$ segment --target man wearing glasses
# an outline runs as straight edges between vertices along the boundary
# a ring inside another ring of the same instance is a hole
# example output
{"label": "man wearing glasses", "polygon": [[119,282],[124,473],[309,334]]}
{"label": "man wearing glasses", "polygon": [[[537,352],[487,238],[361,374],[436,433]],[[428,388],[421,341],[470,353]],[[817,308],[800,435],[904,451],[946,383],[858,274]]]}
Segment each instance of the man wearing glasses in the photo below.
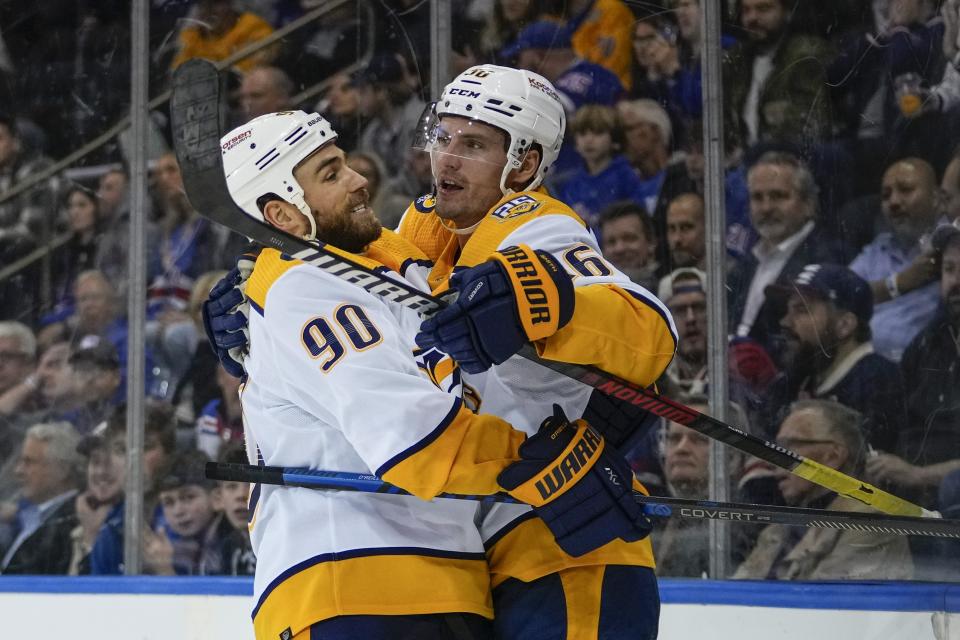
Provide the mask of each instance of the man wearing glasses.
{"label": "man wearing glasses", "polygon": [[[914,570],[906,537],[893,535],[829,529],[803,529],[770,524],[761,532],[754,548],[733,576],[738,579],[819,580],[840,579],[878,580],[911,579]],[[861,432],[862,414],[835,402],[827,400],[805,400],[794,403],[777,433],[776,444],[827,466],[855,476],[861,475],[866,453],[866,445]],[[789,506],[848,511],[868,511],[869,507],[781,470],[778,484],[785,501]]]}

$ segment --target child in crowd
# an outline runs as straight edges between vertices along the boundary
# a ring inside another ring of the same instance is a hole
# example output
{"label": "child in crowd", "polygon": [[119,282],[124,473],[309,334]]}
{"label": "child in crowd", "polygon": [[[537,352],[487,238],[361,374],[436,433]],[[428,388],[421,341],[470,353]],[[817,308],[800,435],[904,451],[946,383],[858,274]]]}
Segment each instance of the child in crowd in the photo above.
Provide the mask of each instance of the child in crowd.
{"label": "child in crowd", "polygon": [[572,207],[599,236],[599,213],[609,204],[618,201],[629,200],[643,202],[640,179],[625,157],[619,153],[623,143],[623,131],[617,111],[613,107],[591,104],[579,108],[573,118],[571,124],[576,149],[585,164],[558,188],[558,197]]}
{"label": "child in crowd", "polygon": [[84,438],[78,447],[78,451],[87,458],[86,476],[87,482],[86,490],[77,496],[75,502],[78,524],[71,534],[73,549],[68,575],[81,575],[90,573],[90,555],[95,541],[108,516],[115,511],[123,499],[126,474],[126,447],[124,430],[106,421],[96,427],[93,432]]}
{"label": "child in crowd", "polygon": [[[170,468],[175,446],[175,425],[171,408],[165,405],[157,403],[147,405],[144,429],[144,450],[142,462],[145,496],[145,513],[149,514],[146,519],[149,528],[155,531],[164,525],[162,509],[156,505],[155,487],[158,479],[166,475],[166,469]],[[122,499],[112,507],[98,533],[89,556],[90,573],[97,575],[117,575],[123,573],[124,502]],[[125,458],[126,406],[119,406],[112,415],[102,437],[117,448],[117,453]]]}
{"label": "child in crowd", "polygon": [[199,450],[176,454],[167,473],[160,481],[158,487],[158,500],[165,523],[151,532],[145,532],[144,563],[147,571],[157,575],[198,575],[222,573],[221,550],[224,539],[234,531],[232,525],[215,508],[214,493],[217,483],[204,477],[204,464],[209,458]]}
{"label": "child in crowd", "polygon": [[[250,512],[249,508],[250,490],[249,483],[230,481],[219,481],[213,493],[214,506],[231,526],[233,530],[222,539],[219,573],[231,575],[254,575],[256,559],[251,546],[248,527]],[[219,462],[244,464],[248,462],[245,450],[240,443],[232,443],[224,447],[219,458]]]}

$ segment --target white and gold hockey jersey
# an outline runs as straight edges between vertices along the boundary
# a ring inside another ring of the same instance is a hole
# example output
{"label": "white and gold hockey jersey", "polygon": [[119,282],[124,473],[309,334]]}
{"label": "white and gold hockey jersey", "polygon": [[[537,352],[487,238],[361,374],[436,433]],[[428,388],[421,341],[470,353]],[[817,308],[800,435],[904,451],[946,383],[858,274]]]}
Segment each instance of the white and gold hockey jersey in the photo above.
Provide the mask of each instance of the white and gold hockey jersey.
{"label": "white and gold hockey jersey", "polygon": [[[398,229],[400,236],[419,247],[434,264],[427,278],[434,294],[445,290],[451,273],[484,262],[497,250],[522,244],[549,252],[559,259],[574,279],[576,302],[572,320],[551,337],[534,343],[540,356],[547,359],[594,366],[643,386],[652,385],[670,363],[677,345],[676,329],[668,309],[651,293],[633,282],[603,258],[594,235],[571,208],[540,190],[510,194],[494,205],[461,250],[457,238],[441,224],[429,196],[418,199],[406,211]],[[523,358],[515,356],[479,375],[464,374],[464,381],[477,390],[481,399],[480,411],[503,417],[517,428],[533,434],[554,403],[559,403],[569,417],[584,417],[601,428],[600,421],[637,420],[641,411]],[[654,565],[649,539],[628,544],[618,540],[576,559],[567,555],[557,546],[545,525],[526,506],[498,504],[486,511],[481,528],[489,556],[493,587],[509,577],[529,581],[568,567],[607,564]]]}
{"label": "white and gold hockey jersey", "polygon": [[[465,407],[456,390],[459,372],[449,359],[414,358],[417,316],[321,271],[264,249],[246,287],[251,302],[249,378],[242,391],[245,428],[265,464],[374,473],[420,497],[258,486],[253,491],[251,538],[258,559],[254,587],[256,602],[253,617],[257,638],[274,640],[288,629],[293,636],[317,621],[339,615],[469,612],[492,618],[489,578],[482,539],[475,522],[479,503],[429,498],[444,491],[468,494],[496,493],[496,474],[513,461],[524,436],[496,417],[476,415]],[[370,252],[381,263],[391,261],[377,252],[401,243],[388,231]]]}

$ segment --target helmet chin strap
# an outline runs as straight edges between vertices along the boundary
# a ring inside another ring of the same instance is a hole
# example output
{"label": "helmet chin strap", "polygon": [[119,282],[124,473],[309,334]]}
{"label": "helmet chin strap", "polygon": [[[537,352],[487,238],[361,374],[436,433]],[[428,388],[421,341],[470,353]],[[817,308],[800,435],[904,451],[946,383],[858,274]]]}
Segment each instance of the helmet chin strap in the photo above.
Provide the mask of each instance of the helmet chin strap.
{"label": "helmet chin strap", "polygon": [[508,196],[516,192],[505,184],[510,173],[515,167],[513,162],[508,159],[504,166],[504,168],[501,175],[499,187],[503,196]]}
{"label": "helmet chin strap", "polygon": [[310,226],[310,231],[303,235],[303,239],[307,241],[312,241],[316,239],[317,230],[315,221],[311,215],[304,214],[308,221]]}
{"label": "helmet chin strap", "polygon": [[440,218],[440,223],[444,228],[458,236],[463,236],[472,234],[484,219],[482,218],[474,224],[462,229],[457,228],[446,220]]}
{"label": "helmet chin strap", "polygon": [[294,200],[293,204],[297,207],[298,211],[307,219],[310,229],[308,233],[303,234],[302,239],[309,241],[315,240],[317,232],[316,222],[310,211],[310,210],[301,194],[294,196]]}

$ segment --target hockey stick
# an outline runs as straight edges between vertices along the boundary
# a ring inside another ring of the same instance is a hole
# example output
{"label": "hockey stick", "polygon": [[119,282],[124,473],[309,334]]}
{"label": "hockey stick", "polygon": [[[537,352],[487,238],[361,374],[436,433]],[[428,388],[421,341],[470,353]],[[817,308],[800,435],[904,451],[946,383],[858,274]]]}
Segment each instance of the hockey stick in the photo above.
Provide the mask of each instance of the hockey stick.
{"label": "hockey stick", "polygon": [[[186,191],[192,205],[207,218],[269,247],[275,248],[337,277],[362,287],[371,293],[408,307],[428,318],[444,307],[450,298],[439,298],[422,293],[413,287],[394,281],[350,260],[342,251],[321,242],[312,244],[255,220],[238,209],[229,192],[223,170],[220,143],[220,81],[216,67],[205,60],[194,59],[180,66],[175,72],[171,111],[175,151],[181,167]],[[699,412],[593,367],[540,359],[532,345],[525,345],[519,355],[608,395],[685,426],[833,491],[892,515],[932,517],[936,514],[903,499]]]}
{"label": "hockey stick", "polygon": [[[771,524],[864,531],[900,535],[920,535],[943,538],[960,538],[960,521],[900,516],[882,516],[866,513],[705,501],[646,495],[634,491],[634,499],[643,505],[645,514],[656,517],[678,516],[686,518],[723,520],[764,525]],[[268,467],[229,463],[206,462],[205,477],[215,480],[256,483],[318,489],[352,491],[396,495],[411,495],[407,491],[381,480],[374,475],[300,468]],[[469,495],[442,493],[437,498],[523,504],[507,494]]]}

